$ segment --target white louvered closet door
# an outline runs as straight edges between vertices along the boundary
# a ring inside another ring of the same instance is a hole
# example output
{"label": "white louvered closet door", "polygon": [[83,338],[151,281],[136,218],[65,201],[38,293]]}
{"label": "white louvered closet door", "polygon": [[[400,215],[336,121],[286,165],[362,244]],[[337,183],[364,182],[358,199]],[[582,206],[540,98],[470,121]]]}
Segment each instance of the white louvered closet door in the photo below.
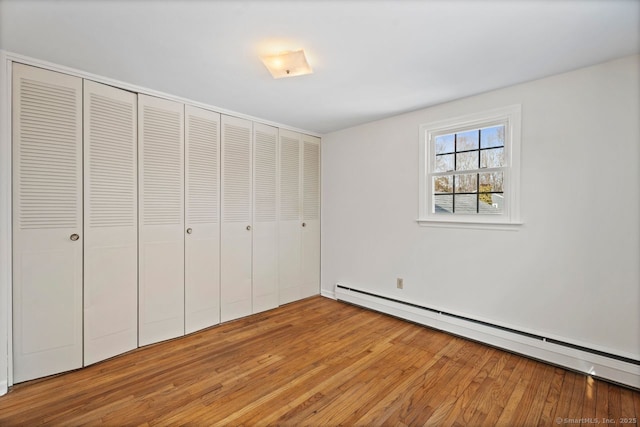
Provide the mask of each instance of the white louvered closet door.
{"label": "white louvered closet door", "polygon": [[137,323],[137,279],[138,258],[137,236],[137,94],[85,80],[84,85],[84,196],[85,231],[84,236],[84,365],[91,364],[136,348],[138,336]]}
{"label": "white louvered closet door", "polygon": [[82,172],[82,79],[19,64],[13,64],[13,324],[14,382],[20,382],[82,367],[82,265],[83,261]]}
{"label": "white louvered closet door", "polygon": [[220,235],[219,209],[219,150],[220,114],[186,105],[185,110],[185,133],[186,137],[185,146],[185,216],[185,325],[186,333],[190,333],[216,324],[220,322]]}
{"label": "white louvered closet door", "polygon": [[277,161],[278,129],[270,126],[254,123],[253,190],[253,248],[252,271],[252,290],[253,312],[255,313],[278,307],[278,271],[277,196]]}
{"label": "white louvered closet door", "polygon": [[306,135],[302,135],[302,186],[303,196],[301,248],[301,297],[305,298],[320,293],[320,287],[320,138]]}
{"label": "white louvered closet door", "polygon": [[279,303],[284,304],[297,300],[301,298],[301,208],[301,181],[300,177],[301,163],[301,152],[300,148],[301,134],[281,129],[279,133],[279,155],[280,159],[279,188],[280,201],[279,206]]}
{"label": "white louvered closet door", "polygon": [[252,121],[222,115],[221,120],[221,133],[222,149],[221,156],[222,212],[221,235],[221,321],[226,321],[252,314],[252,212],[251,206],[252,162]]}
{"label": "white louvered closet door", "polygon": [[184,335],[184,148],[184,104],[138,94],[139,158],[139,326],[139,346],[145,345]]}

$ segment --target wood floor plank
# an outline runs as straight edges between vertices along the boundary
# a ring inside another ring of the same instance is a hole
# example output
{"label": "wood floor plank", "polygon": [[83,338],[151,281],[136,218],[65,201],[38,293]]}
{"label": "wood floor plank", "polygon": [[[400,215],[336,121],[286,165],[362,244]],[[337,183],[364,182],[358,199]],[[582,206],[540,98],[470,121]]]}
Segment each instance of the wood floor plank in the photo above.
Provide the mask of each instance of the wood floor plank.
{"label": "wood floor plank", "polygon": [[486,380],[489,375],[489,373],[498,361],[497,355],[498,351],[494,349],[490,349],[486,354],[486,358],[481,359],[462,377],[457,381],[458,385],[445,397],[440,400],[438,406],[434,408],[433,413],[423,420],[419,418],[414,417],[415,422],[428,426],[449,425],[459,423],[464,425],[466,422],[462,416],[458,421],[459,415],[464,414],[466,408],[473,405],[472,398],[481,386],[482,382]]}
{"label": "wood floor plank", "polygon": [[450,385],[455,383],[454,381],[462,375],[458,373],[462,368],[466,359],[471,356],[470,349],[473,348],[475,343],[468,342],[463,344],[457,352],[453,354],[451,358],[443,356],[443,362],[437,371],[435,369],[430,372],[427,372],[420,384],[415,390],[411,388],[412,392],[407,394],[397,409],[384,421],[391,424],[404,423],[410,425],[416,425],[415,418],[429,416],[433,412],[434,408],[432,402],[437,401],[443,398],[450,392],[450,388],[443,386],[446,384]]}
{"label": "wood floor plank", "polygon": [[[639,426],[640,426],[640,392],[637,393],[633,393],[632,392],[633,396],[635,415],[630,416],[629,418],[635,418],[635,419]],[[626,413],[624,416],[627,417]]]}
{"label": "wood floor plank", "polygon": [[388,419],[405,401],[405,400],[419,389],[443,368],[451,359],[447,356],[453,353],[459,347],[460,343],[456,340],[450,340],[448,344],[442,347],[440,351],[431,358],[425,361],[409,376],[403,381],[398,382],[396,386],[388,390],[385,396],[372,407],[360,418],[356,422],[357,425],[371,425],[375,423],[381,423]]}
{"label": "wood floor plank", "polygon": [[[349,404],[349,399],[344,399],[344,396],[357,395],[358,389],[363,387],[368,382],[376,378],[379,373],[385,372],[389,364],[393,368],[394,363],[404,363],[406,360],[397,361],[398,357],[393,345],[389,342],[398,334],[391,334],[390,338],[379,339],[379,344],[368,346],[355,358],[335,366],[340,366],[340,370],[331,375],[341,377],[343,380],[331,388],[325,384],[320,394],[314,393],[315,398],[311,401],[304,401],[304,409],[300,410],[295,409],[287,412],[278,419],[279,424],[283,422],[297,424],[301,421],[311,417],[317,422],[325,416],[325,410],[328,406],[339,412],[341,404]],[[381,365],[378,369],[371,369],[372,364]]]}
{"label": "wood floor plank", "polygon": [[553,416],[555,412],[559,398],[566,371],[560,368],[555,368],[548,392],[543,406],[540,413],[540,417],[538,423],[540,427],[552,425],[555,421]]}
{"label": "wood floor plank", "polygon": [[584,397],[585,389],[587,385],[587,376],[583,375],[575,375],[574,387],[571,398],[568,411],[568,417],[572,419],[581,419],[583,412]]}
{"label": "wood floor plank", "polygon": [[637,419],[638,415],[635,411],[633,397],[633,393],[631,390],[622,388],[620,391],[621,408],[620,413],[620,420],[618,420],[618,424],[631,424],[634,418],[636,419],[635,422],[638,423]]}
{"label": "wood floor plank", "polygon": [[552,419],[557,420],[563,420],[571,417],[570,407],[572,395],[574,390],[574,384],[576,381],[576,374],[570,371],[566,371],[564,377],[559,396]]}
{"label": "wood floor plank", "polygon": [[[351,425],[376,402],[393,383],[402,377],[400,371],[406,366],[415,366],[418,362],[415,354],[396,351],[396,348],[391,347],[385,351],[386,355],[379,358],[381,364],[371,361],[356,373],[352,373],[350,378],[339,387],[333,388],[330,393],[325,393],[322,406],[315,405],[315,412],[308,420],[318,425]],[[374,363],[379,367],[372,369]]]}
{"label": "wood floor plank", "polygon": [[510,422],[520,414],[516,411],[520,407],[520,403],[526,391],[529,386],[530,380],[534,372],[535,362],[530,360],[527,360],[518,380],[495,425],[508,425]]}
{"label": "wood floor plank", "polygon": [[609,414],[609,409],[608,407],[609,403],[608,399],[609,397],[608,388],[608,384],[600,381],[596,383],[596,417],[599,419],[607,418]]}
{"label": "wood floor plank", "polygon": [[475,419],[478,424],[479,419],[482,415],[482,409],[478,409],[480,405],[486,401],[481,398],[489,391],[491,386],[495,381],[497,377],[505,368],[508,354],[496,350],[487,363],[481,368],[473,379],[474,386],[464,391],[466,395],[464,399],[457,400],[455,404],[457,408],[451,411],[445,423],[452,425],[468,425],[477,412],[480,415]]}
{"label": "wood floor plank", "polygon": [[79,370],[14,386],[6,396],[0,397],[0,426],[72,426],[277,425],[449,425],[453,426],[500,425],[556,425],[555,418],[598,418],[637,419],[640,414],[640,392],[608,383],[368,310],[320,297],[313,297],[266,312],[220,325],[180,338],[142,348]]}
{"label": "wood floor plank", "polygon": [[509,371],[511,365],[507,365],[507,369],[501,373],[499,380],[491,388],[491,400],[486,410],[486,415],[481,425],[490,426],[495,426],[515,389],[520,378],[526,367],[528,360],[515,355],[511,355],[515,363]]}
{"label": "wood floor plank", "polygon": [[586,419],[582,424],[584,426],[593,426],[600,425],[596,422],[597,418],[596,395],[596,381],[592,376],[587,376],[586,381],[586,386],[583,399],[584,401],[582,406],[581,417]]}
{"label": "wood floor plank", "polygon": [[519,411],[521,415],[515,418],[514,423],[516,425],[534,426],[538,424],[553,378],[554,367],[538,362],[535,368],[535,377],[532,379],[531,384],[521,401]]}
{"label": "wood floor plank", "polygon": [[608,390],[608,418],[617,422],[620,417],[621,419],[621,391],[620,387],[614,385],[609,383]]}

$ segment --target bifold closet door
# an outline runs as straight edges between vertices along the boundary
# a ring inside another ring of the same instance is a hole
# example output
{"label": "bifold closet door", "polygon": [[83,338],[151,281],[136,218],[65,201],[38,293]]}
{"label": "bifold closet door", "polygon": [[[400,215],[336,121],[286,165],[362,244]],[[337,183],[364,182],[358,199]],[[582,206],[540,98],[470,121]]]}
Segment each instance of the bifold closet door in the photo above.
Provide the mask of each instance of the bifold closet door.
{"label": "bifold closet door", "polygon": [[221,120],[221,139],[222,143],[221,160],[222,207],[221,242],[221,321],[226,321],[252,314],[252,188],[252,121],[222,115]]}
{"label": "bifold closet door", "polygon": [[320,138],[306,135],[302,135],[302,205],[301,264],[301,297],[305,298],[320,293],[320,287]]}
{"label": "bifold closet door", "polygon": [[297,300],[301,298],[301,231],[302,226],[301,217],[301,194],[300,163],[301,152],[300,148],[301,134],[281,129],[279,133],[279,155],[280,159],[279,166],[280,170],[279,177],[280,202],[279,217],[279,303],[284,304]]}
{"label": "bifold closet door", "polygon": [[186,223],[185,238],[185,325],[186,333],[192,332],[220,323],[220,233],[219,210],[219,150],[220,114],[186,105],[185,109],[186,125],[185,158]]}
{"label": "bifold closet door", "polygon": [[137,94],[85,80],[84,85],[84,263],[84,365],[91,364],[136,348],[138,339],[137,322],[138,271],[137,220]]}
{"label": "bifold closet door", "polygon": [[82,143],[82,79],[14,63],[12,84],[13,108],[12,126],[13,136],[13,346],[14,382],[20,382],[82,367],[82,266],[83,262]]}
{"label": "bifold closet door", "polygon": [[277,161],[278,129],[270,126],[254,123],[253,190],[253,245],[252,268],[252,291],[253,313],[264,311],[278,306],[278,276],[277,213]]}
{"label": "bifold closet door", "polygon": [[139,346],[145,345],[184,335],[184,133],[184,104],[144,95],[138,95],[139,215]]}

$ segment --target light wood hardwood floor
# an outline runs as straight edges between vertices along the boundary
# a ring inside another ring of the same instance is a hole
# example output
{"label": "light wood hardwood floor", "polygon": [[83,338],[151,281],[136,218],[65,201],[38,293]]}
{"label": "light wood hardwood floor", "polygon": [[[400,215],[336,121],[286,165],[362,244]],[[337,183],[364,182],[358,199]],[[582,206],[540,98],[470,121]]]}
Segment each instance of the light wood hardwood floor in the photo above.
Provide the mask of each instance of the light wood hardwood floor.
{"label": "light wood hardwood floor", "polygon": [[6,395],[0,398],[0,426],[27,425],[257,425],[411,425],[471,426],[636,425],[640,412],[640,393],[569,371],[377,313],[321,297],[314,297],[260,314],[228,323],[178,339],[146,347],[77,371],[17,385]]}

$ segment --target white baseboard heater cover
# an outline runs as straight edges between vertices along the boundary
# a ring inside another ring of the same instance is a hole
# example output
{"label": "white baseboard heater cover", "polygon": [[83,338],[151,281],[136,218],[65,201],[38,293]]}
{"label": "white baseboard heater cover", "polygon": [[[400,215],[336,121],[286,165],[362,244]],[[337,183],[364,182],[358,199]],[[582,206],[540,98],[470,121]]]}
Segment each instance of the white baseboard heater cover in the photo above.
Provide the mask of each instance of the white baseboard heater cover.
{"label": "white baseboard heater cover", "polygon": [[445,312],[431,308],[353,288],[339,283],[335,289],[335,296],[337,300],[350,303],[460,336],[481,342],[529,357],[634,388],[640,389],[640,361],[630,358],[609,353],[514,329]]}

